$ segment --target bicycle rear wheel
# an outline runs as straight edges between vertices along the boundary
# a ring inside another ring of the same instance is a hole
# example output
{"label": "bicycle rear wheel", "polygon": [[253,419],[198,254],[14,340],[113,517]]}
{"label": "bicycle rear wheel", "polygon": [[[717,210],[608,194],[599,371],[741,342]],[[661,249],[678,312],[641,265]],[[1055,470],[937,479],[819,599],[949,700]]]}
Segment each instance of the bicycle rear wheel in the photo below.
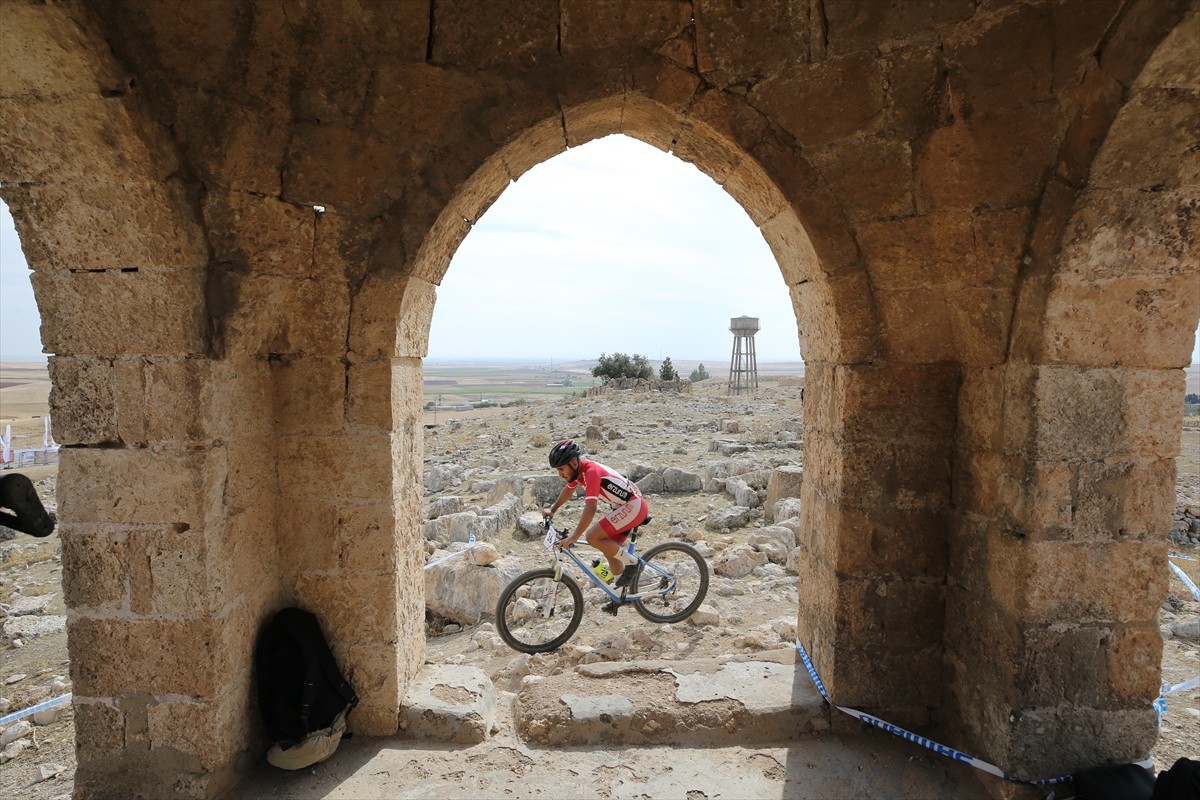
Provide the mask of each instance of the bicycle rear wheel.
{"label": "bicycle rear wheel", "polygon": [[554,650],[566,642],[578,628],[583,616],[583,599],[581,591],[574,579],[564,574],[556,582],[553,568],[542,568],[523,573],[505,588],[500,597],[496,611],[497,629],[503,641],[515,650],[525,653],[536,653]]}
{"label": "bicycle rear wheel", "polygon": [[642,558],[644,563],[632,582],[631,593],[652,595],[633,602],[638,613],[648,620],[657,623],[673,623],[686,619],[698,608],[705,598],[709,581],[709,572],[706,561],[695,548],[683,542],[664,542],[650,549]]}

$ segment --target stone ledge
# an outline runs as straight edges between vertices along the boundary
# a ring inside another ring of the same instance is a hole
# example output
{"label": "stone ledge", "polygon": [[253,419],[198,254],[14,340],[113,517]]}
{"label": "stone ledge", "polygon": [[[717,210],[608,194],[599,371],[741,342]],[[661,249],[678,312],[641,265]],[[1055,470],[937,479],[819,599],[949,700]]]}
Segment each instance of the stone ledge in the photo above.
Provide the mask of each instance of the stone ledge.
{"label": "stone ledge", "polygon": [[496,702],[495,689],[490,679],[477,667],[427,664],[422,667],[402,701],[399,717],[400,736],[418,739],[426,739],[458,743],[476,743],[486,741],[495,722]]}
{"label": "stone ledge", "polygon": [[547,677],[529,677],[523,681],[515,709],[517,735],[527,742],[552,745],[609,744],[710,744],[727,741],[734,734],[740,743],[784,741],[830,728],[828,709],[791,648],[750,655],[679,661],[647,661],[596,663],[578,666],[574,671]]}

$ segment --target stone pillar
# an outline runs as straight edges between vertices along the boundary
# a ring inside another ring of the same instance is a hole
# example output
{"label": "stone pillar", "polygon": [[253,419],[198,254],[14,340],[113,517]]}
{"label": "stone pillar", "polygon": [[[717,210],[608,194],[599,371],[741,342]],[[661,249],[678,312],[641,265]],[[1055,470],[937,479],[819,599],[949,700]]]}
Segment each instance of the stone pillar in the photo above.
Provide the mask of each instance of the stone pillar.
{"label": "stone pillar", "polygon": [[1173,502],[1174,456],[1177,450],[1178,397],[1184,392],[1182,372],[1064,366],[1009,367],[971,373],[963,397],[963,464],[958,480],[963,504],[961,547],[953,560],[947,654],[957,677],[952,693],[972,745],[1022,778],[1041,778],[1094,765],[1098,757],[1117,762],[1144,759],[1157,733],[1152,701],[1157,696],[1162,646],[1155,615],[1167,585],[1164,528]]}
{"label": "stone pillar", "polygon": [[177,796],[202,797],[217,794],[234,781],[233,762],[255,742],[255,724],[249,706],[252,690],[251,657],[262,610],[276,595],[272,464],[263,399],[266,373],[250,363],[233,365],[192,357],[58,357],[51,361],[56,436],[63,445],[60,475],[65,600],[71,611],[68,628],[76,721],[78,796],[111,796],[114,792],[156,794],[168,780]]}
{"label": "stone pillar", "polygon": [[899,724],[926,725],[941,703],[943,682],[942,641],[952,445],[958,369],[951,365],[889,367],[808,363],[806,367],[806,471],[803,491],[801,543],[807,549],[800,561],[798,634],[815,658],[817,669],[837,703],[874,711]]}

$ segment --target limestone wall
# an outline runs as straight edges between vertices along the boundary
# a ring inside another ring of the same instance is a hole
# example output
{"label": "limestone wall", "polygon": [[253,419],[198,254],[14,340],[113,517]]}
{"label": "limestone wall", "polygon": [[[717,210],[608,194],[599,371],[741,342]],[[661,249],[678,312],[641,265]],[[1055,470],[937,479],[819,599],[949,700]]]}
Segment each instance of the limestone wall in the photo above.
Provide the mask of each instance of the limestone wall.
{"label": "limestone wall", "polygon": [[316,609],[363,702],[351,719],[360,733],[393,733],[399,700],[423,657],[420,563],[421,369],[437,289],[462,238],[512,180],[569,147],[615,132],[635,136],[698,166],[740,202],[774,252],[794,305],[807,380],[799,631],[836,700],[903,723],[940,726],[963,747],[1018,774],[1056,773],[1143,753],[1155,736],[1147,700],[1157,673],[1153,612],[1161,589],[1181,373],[1200,311],[1196,295],[1196,11],[1184,0],[938,0],[934,3],[534,0],[511,2],[98,2],[0,5],[0,181],[28,254],[54,381],[55,436],[63,445],[60,503],[78,732],[80,794],[214,796],[236,778],[234,765],[264,749],[253,709],[251,655],[256,630],[271,611],[292,601]]}

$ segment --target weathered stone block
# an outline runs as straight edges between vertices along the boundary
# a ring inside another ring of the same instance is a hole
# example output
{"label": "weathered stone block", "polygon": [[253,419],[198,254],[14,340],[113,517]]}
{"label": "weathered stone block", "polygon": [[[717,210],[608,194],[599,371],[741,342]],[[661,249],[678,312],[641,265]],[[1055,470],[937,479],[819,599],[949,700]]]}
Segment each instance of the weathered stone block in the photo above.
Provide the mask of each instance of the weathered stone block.
{"label": "weathered stone block", "polygon": [[284,434],[333,434],[341,431],[345,414],[347,380],[345,364],[339,359],[295,359],[271,362],[274,416],[278,432]]}
{"label": "weathered stone block", "polygon": [[1035,400],[1037,409],[1036,452],[1042,458],[1072,460],[1117,457],[1174,456],[1178,453],[1177,430],[1178,407],[1171,395],[1182,395],[1183,373],[1177,370],[1092,369],[1075,367],[1044,366],[1036,370]]}
{"label": "weathered stone block", "polygon": [[64,599],[68,607],[80,612],[91,610],[111,614],[124,608],[128,601],[125,577],[128,569],[127,528],[120,526],[83,525],[64,522],[57,526],[62,542],[63,584]]}
{"label": "weathered stone block", "polygon": [[[775,74],[797,59],[803,62],[809,60],[810,19],[806,8],[793,4],[756,4],[740,7],[719,3],[701,3],[694,7],[697,67],[706,79],[721,87],[737,83],[753,83],[765,77]],[[748,52],[756,52],[761,57],[752,59],[747,57]]]}
{"label": "weathered stone block", "polygon": [[118,356],[128,353],[171,355],[201,354],[205,349],[203,273],[196,271],[125,271],[112,269],[98,272],[35,271],[31,278],[40,307],[57,309],[43,320],[42,337],[44,350],[62,355],[81,354]]}
{"label": "weathered stone block", "polygon": [[895,511],[887,514],[858,512],[842,508],[833,521],[837,525],[831,533],[836,537],[836,566],[839,574],[848,576],[941,577],[944,573],[947,554],[947,524],[943,514],[933,511]]}
{"label": "weathered stone block", "polygon": [[353,572],[395,574],[399,563],[398,554],[399,543],[396,534],[396,518],[390,508],[381,508],[372,503],[362,506],[343,506],[339,512],[337,528],[337,549],[341,568]]}
{"label": "weathered stone block", "polygon": [[1145,277],[1129,277],[1102,282],[1065,279],[1056,282],[1046,306],[1043,335],[1050,358],[1069,363],[1103,366],[1134,364],[1165,368],[1178,368],[1188,364],[1194,332],[1188,330],[1194,315],[1195,276],[1195,272],[1159,276],[1153,279],[1154,288],[1148,288]]}
{"label": "weathered stone block", "polygon": [[61,451],[59,487],[61,492],[60,516],[67,521],[82,523],[174,524],[203,525],[205,513],[204,500],[209,489],[206,473],[209,457],[205,452],[150,451],[141,449],[72,449]]}
{"label": "weathered stone block", "polygon": [[1106,701],[1132,708],[1151,703],[1157,697],[1161,684],[1163,648],[1162,639],[1157,623],[1153,622],[1116,626],[1112,631],[1104,651],[1106,656],[1105,680],[1101,694]]}
{"label": "weathered stone block", "polygon": [[941,288],[912,288],[899,290],[878,291],[875,297],[881,333],[880,339],[883,350],[894,363],[928,363],[950,361],[955,355],[953,335],[950,325],[950,314],[945,290]]}
{"label": "weathered stone block", "polygon": [[776,503],[785,498],[799,498],[804,471],[800,466],[787,465],[773,469],[768,483],[765,507],[772,519],[777,518],[775,513]]}
{"label": "weathered stone block", "polygon": [[[1146,462],[1141,460],[1125,461],[1112,460],[1069,465],[1067,469],[1055,462],[1037,464],[1031,489],[1041,499],[1059,510],[1059,524],[1066,524],[1062,529],[1050,527],[1032,532],[1050,538],[1066,538],[1077,541],[1118,541],[1128,539],[1152,540],[1160,535],[1169,522],[1175,500],[1173,489],[1174,461],[1168,458]],[[1049,472],[1056,480],[1043,479],[1043,472]]]}
{"label": "weathered stone block", "polygon": [[117,428],[116,380],[113,362],[106,359],[55,356],[49,359],[48,365],[51,382],[49,406],[54,423],[55,438],[62,445],[114,443],[118,439]]}
{"label": "weathered stone block", "polygon": [[1128,541],[1108,544],[1064,542],[1034,542],[1001,536],[991,540],[987,557],[988,580],[997,601],[1005,612],[1029,624],[1054,624],[1063,620],[1071,620],[1081,623],[1142,623],[1151,618],[1166,589],[1167,574],[1150,554],[1161,552],[1161,545],[1155,542]]}
{"label": "weathered stone block", "polygon": [[519,0],[503,7],[483,6],[450,6],[440,10],[433,18],[432,47],[432,63],[452,65],[465,70],[536,65],[555,56],[558,38],[559,10],[557,0]]}
{"label": "weathered stone block", "polygon": [[227,337],[231,350],[242,353],[320,356],[344,353],[350,310],[348,288],[343,280],[302,280],[269,275],[247,277],[240,282],[237,308],[233,310],[226,323]]}
{"label": "weathered stone block", "polygon": [[1200,91],[1200,78],[1193,67],[1200,59],[1200,42],[1194,34],[1200,21],[1195,10],[1184,14],[1179,22],[1162,41],[1142,69],[1134,85],[1135,91],[1152,87],[1182,89]]}
{"label": "weathered stone block", "polygon": [[828,362],[853,363],[867,361],[876,353],[880,334],[876,315],[870,297],[869,280],[864,269],[856,274],[841,276],[822,281],[800,282],[790,286],[793,307],[798,319],[806,320],[799,334],[801,351],[807,363]]}
{"label": "weathered stone block", "polygon": [[836,196],[840,199],[849,217],[857,222],[873,219],[908,217],[914,213],[913,190],[913,174],[910,143],[880,137],[858,139],[846,139],[818,150],[812,157],[814,163],[830,183]]}
{"label": "weathered stone block", "polygon": [[832,3],[822,9],[826,19],[828,47],[830,52],[840,54],[874,49],[882,41],[892,42],[910,38],[921,39],[932,31],[968,20],[977,12],[971,0],[935,0],[928,5],[915,6],[905,3],[872,7],[852,3]]}
{"label": "weathered stone block", "polygon": [[[769,115],[801,144],[807,146],[821,145],[856,134],[874,131],[882,120],[885,98],[879,67],[872,53],[861,53],[830,59],[812,64],[788,64],[783,70],[755,84],[749,94],[749,101]],[[830,92],[828,88],[836,80],[838,92]],[[813,114],[810,109],[823,108],[822,113]]]}
{"label": "weathered stone block", "polygon": [[[402,688],[400,684],[400,670],[395,646],[387,645],[371,645],[351,645],[338,659],[339,665],[348,681],[360,698],[368,698],[377,703],[398,702]],[[357,708],[351,717],[357,716]]]}
{"label": "weathered stone block", "polygon": [[123,713],[112,705],[111,699],[81,696],[77,689],[72,698],[75,728],[75,734],[78,738],[76,753],[80,766],[86,768],[89,763],[103,761],[118,755],[125,745]]}
{"label": "weathered stone block", "polygon": [[1053,46],[1053,26],[1050,14],[1043,9],[1023,6],[975,28],[964,41],[951,43],[945,56],[951,65],[950,82],[958,102],[965,111],[985,109],[992,111],[1018,107],[1050,97],[1055,52]]}
{"label": "weathered stone block", "polygon": [[215,704],[210,701],[186,698],[176,698],[153,703],[147,709],[149,739],[152,747],[169,748],[183,754],[198,758],[202,767],[207,770],[217,770],[245,746],[245,739],[231,749],[216,719]]}
{"label": "weathered stone block", "polygon": [[402,279],[370,276],[354,296],[349,347],[357,360],[366,360],[378,358],[407,357],[423,358],[427,354],[429,325],[431,320],[436,296],[436,287],[431,283],[414,278]]}
{"label": "weathered stone block", "polygon": [[[1020,766],[1009,770],[1017,779],[1032,780],[1052,774],[1071,774],[1094,765],[1096,752],[1107,753],[1114,763],[1131,763],[1145,757],[1157,738],[1157,723],[1155,713],[1147,702],[1134,709],[1109,709],[1057,702],[1051,706],[1021,711],[1007,733],[1006,757],[998,760]],[[1056,741],[1056,747],[1048,750],[1043,743],[1048,740]]]}
{"label": "weathered stone block", "polygon": [[276,275],[292,277],[310,277],[314,270],[314,243],[317,214],[311,207],[283,202],[276,198],[234,191],[221,194],[208,194],[204,210],[215,257],[223,261],[243,265],[253,274]]}
{"label": "weathered stone block", "polygon": [[[1057,109],[1046,104],[1035,104],[1002,112],[978,111],[969,119],[960,117],[951,125],[937,129],[914,147],[918,211],[952,208],[973,208],[983,205],[1000,208],[1029,207],[1036,202],[1043,188],[1045,164],[1049,160],[1055,138],[1052,132],[1057,129]],[[1012,145],[1012,130],[1023,130],[1022,140],[1027,146],[1015,149]]]}
{"label": "weathered stone block", "polygon": [[951,332],[963,363],[972,366],[987,366],[1001,363],[1005,360],[1014,303],[1013,292],[999,289],[962,287],[947,293],[949,319]]}
{"label": "weathered stone block", "polygon": [[224,598],[213,598],[212,593],[213,587],[208,581],[207,561],[209,557],[202,528],[188,528],[184,525],[132,530],[129,535],[130,556],[147,559],[150,579],[149,594],[150,606],[156,616],[180,619],[204,618],[209,610],[219,608]]}
{"label": "weathered stone block", "polygon": [[338,574],[305,573],[294,577],[293,583],[297,605],[304,608],[320,609],[320,622],[327,639],[332,644],[352,644],[375,645],[396,641],[398,630],[395,599],[397,576],[342,572]]}
{"label": "weathered stone block", "polygon": [[[291,436],[282,438],[279,443],[278,467],[281,495],[287,499],[308,497],[357,501],[376,501],[391,502],[393,473],[391,436],[377,433],[339,436]],[[328,460],[334,454],[340,458],[356,464],[355,470],[330,470]]]}
{"label": "weathered stone block", "polygon": [[663,42],[680,35],[691,22],[689,7],[672,0],[652,0],[638,4],[637,14],[630,14],[628,6],[619,0],[566,0],[561,6],[560,34],[562,55],[592,55],[593,51],[613,48],[623,52],[641,48],[654,49]]}
{"label": "weathered stone block", "polygon": [[69,645],[75,653],[121,653],[121,658],[71,659],[72,689],[83,696],[106,697],[128,693],[177,694],[209,698],[219,690],[220,682],[232,667],[233,659],[219,645],[221,634],[220,624],[213,620],[176,621],[172,620],[96,619],[79,616],[68,620]]}

